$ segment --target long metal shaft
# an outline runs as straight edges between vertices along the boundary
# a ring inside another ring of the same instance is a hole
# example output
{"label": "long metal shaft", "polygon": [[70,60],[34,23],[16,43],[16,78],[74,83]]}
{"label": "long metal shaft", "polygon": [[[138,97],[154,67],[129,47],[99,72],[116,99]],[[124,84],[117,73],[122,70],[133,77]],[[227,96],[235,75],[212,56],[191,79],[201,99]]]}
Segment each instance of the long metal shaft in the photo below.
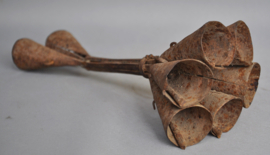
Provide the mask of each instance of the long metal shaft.
{"label": "long metal shaft", "polygon": [[124,73],[138,75],[142,75],[140,72],[139,66],[141,59],[111,59],[103,58],[91,57],[85,59],[85,63],[83,66],[85,69],[93,71],[111,72],[120,73]]}

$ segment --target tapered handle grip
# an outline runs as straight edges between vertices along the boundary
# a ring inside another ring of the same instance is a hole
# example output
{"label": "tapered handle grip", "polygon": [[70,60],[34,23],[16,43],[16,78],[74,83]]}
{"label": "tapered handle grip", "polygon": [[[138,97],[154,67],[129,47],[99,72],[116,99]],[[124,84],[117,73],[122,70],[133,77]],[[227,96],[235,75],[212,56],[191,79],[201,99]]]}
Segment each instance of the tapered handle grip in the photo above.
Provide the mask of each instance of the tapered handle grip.
{"label": "tapered handle grip", "polygon": [[23,70],[32,70],[49,67],[66,66],[77,66],[82,64],[82,60],[71,57],[44,46],[37,43],[29,39],[25,38],[24,38],[22,39],[17,40],[13,47],[12,52],[12,54],[13,60],[17,67]]}
{"label": "tapered handle grip", "polygon": [[90,58],[90,56],[87,52],[77,40],[70,32],[63,30],[58,30],[49,35],[46,40],[46,46],[52,49],[59,51],[71,51],[81,56],[82,57],[86,58]]}

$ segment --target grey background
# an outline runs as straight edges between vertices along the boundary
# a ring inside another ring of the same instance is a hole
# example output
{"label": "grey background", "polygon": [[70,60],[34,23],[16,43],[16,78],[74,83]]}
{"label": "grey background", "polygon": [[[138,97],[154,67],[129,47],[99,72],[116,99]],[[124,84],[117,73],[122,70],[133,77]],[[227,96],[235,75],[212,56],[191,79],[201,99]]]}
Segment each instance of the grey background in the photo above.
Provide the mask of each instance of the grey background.
{"label": "grey background", "polygon": [[[44,0],[40,1],[20,0],[0,0],[0,155],[78,155],[101,154],[237,154],[269,154],[270,148],[269,133],[270,125],[269,120],[270,116],[268,99],[270,87],[269,81],[270,77],[269,66],[270,7],[269,1],[141,1],[84,1]],[[244,109],[235,127],[219,139],[209,135],[199,143],[184,150],[175,147],[167,138],[157,111],[154,111],[151,104],[153,100],[148,80],[139,76],[108,73],[89,72],[80,68],[67,67],[46,69],[32,72],[28,72],[17,69],[11,59],[11,49],[17,39],[27,37],[44,44],[47,36],[55,30],[64,29],[70,31],[80,42],[91,55],[112,58],[141,58],[148,54],[159,55],[169,47],[170,42],[179,41],[197,29],[205,23],[212,20],[221,21],[224,25],[229,25],[238,20],[244,20],[250,29],[254,48],[254,61],[259,62],[262,68],[258,91],[249,109]]]}

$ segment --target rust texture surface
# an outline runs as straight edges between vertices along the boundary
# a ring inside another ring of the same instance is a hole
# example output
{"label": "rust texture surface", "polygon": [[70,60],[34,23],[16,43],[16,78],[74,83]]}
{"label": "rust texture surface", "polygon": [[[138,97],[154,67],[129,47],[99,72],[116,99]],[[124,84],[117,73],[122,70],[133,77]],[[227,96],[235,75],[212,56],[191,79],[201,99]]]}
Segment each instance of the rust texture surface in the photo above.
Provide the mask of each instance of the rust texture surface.
{"label": "rust texture surface", "polygon": [[31,70],[49,67],[66,66],[76,66],[81,64],[81,61],[72,57],[63,54],[55,51],[47,47],[41,45],[29,39],[23,38],[25,39],[19,39],[14,45],[12,50],[12,54],[13,60],[17,67],[24,70]]}
{"label": "rust texture surface", "polygon": [[213,126],[211,131],[213,135],[217,136],[219,139],[221,136],[222,132],[227,132],[234,126],[240,115],[242,110],[243,105],[243,101],[239,98],[235,97],[236,96],[226,94],[221,92],[213,91],[212,91],[199,103],[204,106],[211,112],[213,119]]}
{"label": "rust texture surface", "polygon": [[166,134],[168,138],[172,143],[181,148],[184,149],[188,146],[193,145],[199,142],[208,134],[212,127],[212,117],[209,111],[203,106],[198,104],[193,106],[182,109],[178,108],[174,105],[166,98],[162,95],[162,91],[154,81],[154,80],[150,78],[150,83],[155,103],[156,103],[159,114]]}
{"label": "rust texture surface", "polygon": [[248,108],[251,104],[257,90],[261,68],[259,63],[253,62],[253,49],[249,29],[243,21],[238,21],[227,27],[219,22],[213,21],[207,23],[178,43],[172,42],[169,48],[160,56],[147,55],[139,59],[113,59],[94,57],[87,53],[86,51],[72,34],[64,30],[56,31],[48,36],[46,42],[46,47],[35,42],[29,39],[19,39],[14,45],[12,51],[13,60],[16,66],[23,70],[31,70],[50,67],[71,66],[80,66],[88,70],[95,71],[123,73],[139,75],[149,79],[154,100],[153,105],[157,107],[165,132],[169,140],[175,145],[183,149],[199,142],[210,132],[220,139],[222,132],[228,132],[236,123],[241,113],[243,107]]}
{"label": "rust texture surface", "polygon": [[248,66],[252,64],[253,56],[253,47],[250,32],[248,26],[242,21],[238,21],[232,24],[227,27],[228,29],[231,33],[234,38],[235,36],[235,56],[233,61],[231,65],[241,65]]}
{"label": "rust texture surface", "polygon": [[88,57],[90,58],[85,58],[81,56],[71,52],[68,50],[63,50],[63,47],[60,51],[52,49],[37,43],[27,38],[23,38],[18,40],[14,45],[12,50],[12,54],[13,60],[17,67],[24,70],[32,70],[50,67],[69,66],[81,66],[88,70],[99,71],[109,72],[126,73],[138,75],[141,75],[139,68],[139,64],[141,59],[116,59],[96,58]]}
{"label": "rust texture surface", "polygon": [[46,40],[46,46],[50,48],[54,49],[60,52],[66,52],[67,48],[70,51],[80,55],[84,57],[90,57],[90,56],[87,52],[75,38],[72,34],[67,31],[63,30],[58,30],[60,31],[56,31],[49,35]]}
{"label": "rust texture surface", "polygon": [[215,79],[213,83],[213,89],[219,91],[239,97],[244,100],[244,107],[247,108],[251,105],[253,99],[257,89],[260,76],[260,71],[261,69],[259,64],[255,62],[250,65],[251,66],[245,67],[230,67],[222,69],[212,69],[214,76]]}
{"label": "rust texture surface", "polygon": [[209,22],[205,24],[200,28],[196,31],[183,39],[183,40],[176,44],[171,44],[171,47],[162,54],[161,57],[169,61],[187,59],[197,59],[202,61],[213,67],[220,66],[229,66],[232,62],[234,57],[235,47],[234,45],[235,43],[231,34],[225,26],[219,22]]}
{"label": "rust texture surface", "polygon": [[212,86],[212,79],[208,78],[202,78],[205,77],[212,77],[213,74],[210,68],[202,62],[194,59],[186,59],[184,60],[153,64],[148,71],[151,73],[152,77],[158,85],[162,91],[163,95],[169,99],[173,104],[181,108],[188,107],[198,103],[200,101],[207,95],[210,90]]}

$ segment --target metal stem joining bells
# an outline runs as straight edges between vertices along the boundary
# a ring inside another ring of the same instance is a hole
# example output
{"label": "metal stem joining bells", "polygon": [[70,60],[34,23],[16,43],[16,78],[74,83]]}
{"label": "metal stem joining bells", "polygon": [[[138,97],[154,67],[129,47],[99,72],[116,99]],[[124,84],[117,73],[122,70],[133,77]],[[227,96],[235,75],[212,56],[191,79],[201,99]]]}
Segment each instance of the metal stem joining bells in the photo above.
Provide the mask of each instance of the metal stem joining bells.
{"label": "metal stem joining bells", "polygon": [[113,59],[101,58],[90,56],[75,38],[67,31],[57,31],[48,36],[45,47],[29,39],[19,39],[14,45],[12,52],[13,60],[17,67],[23,70],[33,70],[42,68],[64,66],[80,66],[88,70],[95,71],[124,73],[137,75],[141,75],[149,79],[154,100],[153,102],[154,108],[156,104],[166,135],[171,142],[182,149],[199,142],[210,132],[220,139],[222,132],[228,132],[235,124],[241,113],[243,107],[248,108],[254,98],[258,85],[260,74],[260,65],[253,61],[253,50],[250,33],[248,27],[243,21],[239,21],[227,27],[219,22],[213,21],[205,24],[196,31],[188,36],[178,43],[172,42],[169,48],[160,56],[148,55],[141,59]]}

